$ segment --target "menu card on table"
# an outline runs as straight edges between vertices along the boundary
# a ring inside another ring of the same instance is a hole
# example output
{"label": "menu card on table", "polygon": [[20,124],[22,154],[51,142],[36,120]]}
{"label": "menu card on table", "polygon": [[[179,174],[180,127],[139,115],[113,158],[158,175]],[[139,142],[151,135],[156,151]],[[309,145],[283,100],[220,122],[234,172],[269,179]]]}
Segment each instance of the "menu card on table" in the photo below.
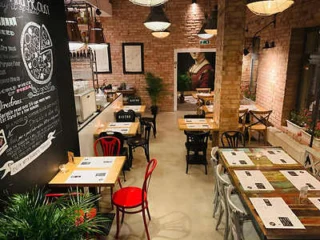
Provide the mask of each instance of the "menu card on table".
{"label": "menu card on table", "polygon": [[238,178],[240,183],[245,191],[266,191],[275,190],[260,170],[237,170],[235,171],[234,171]]}
{"label": "menu card on table", "polygon": [[308,199],[311,201],[320,211],[320,197],[313,197]]}
{"label": "menu card on table", "polygon": [[130,109],[134,111],[138,111],[142,108],[141,107],[140,105],[127,105],[123,107],[123,110],[126,111],[130,110]]}
{"label": "menu card on table", "polygon": [[298,218],[292,211],[282,198],[278,197],[274,198],[249,198],[261,219],[263,223],[266,228],[277,229],[305,229],[304,225],[303,225]]}
{"label": "menu card on table", "polygon": [[210,127],[210,125],[208,124],[186,124],[187,128],[192,129],[209,129]]}
{"label": "menu card on table", "polygon": [[184,119],[185,123],[207,123],[207,120],[206,119],[196,118],[192,119],[194,118],[187,118],[189,119]]}
{"label": "menu card on table", "polygon": [[67,179],[66,183],[70,183],[89,184],[100,183],[104,182],[108,174],[108,171],[106,170],[90,170],[92,171],[84,170],[75,170],[75,172],[74,170],[68,179]]}
{"label": "menu card on table", "polygon": [[308,186],[308,190],[320,190],[320,182],[306,170],[281,170],[283,171],[279,171],[300,191],[301,187]]}
{"label": "menu card on table", "polygon": [[129,128],[112,128],[108,127],[103,131],[110,132],[119,132],[123,134],[128,134],[129,132]]}
{"label": "menu card on table", "polygon": [[264,155],[274,164],[297,164],[297,162],[293,159],[286,153],[283,150],[279,149],[270,149],[268,150],[263,150],[262,153]]}
{"label": "menu card on table", "polygon": [[222,149],[222,153],[227,161],[229,165],[234,166],[254,166],[254,164],[244,151],[223,151]]}
{"label": "menu card on table", "polygon": [[77,167],[82,168],[111,168],[116,158],[117,157],[85,157],[79,164]]}
{"label": "menu card on table", "polygon": [[108,124],[108,127],[131,127],[132,123],[130,122],[112,122]]}

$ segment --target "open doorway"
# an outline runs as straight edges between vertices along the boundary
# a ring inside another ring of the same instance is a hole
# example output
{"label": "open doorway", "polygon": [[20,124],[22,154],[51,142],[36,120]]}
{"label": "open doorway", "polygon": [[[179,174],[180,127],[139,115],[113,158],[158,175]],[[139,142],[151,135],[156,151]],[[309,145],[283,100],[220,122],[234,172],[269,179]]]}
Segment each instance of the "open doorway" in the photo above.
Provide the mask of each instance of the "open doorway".
{"label": "open doorway", "polygon": [[[212,91],[214,88],[214,76],[216,56],[216,49],[213,48],[209,49],[204,49],[192,48],[190,49],[176,49],[174,52],[174,60],[175,64],[174,71],[174,111],[191,111],[196,110],[196,100],[192,96],[192,92],[196,92],[196,88],[210,88]],[[182,93],[184,96],[184,101],[182,102],[180,97]]]}

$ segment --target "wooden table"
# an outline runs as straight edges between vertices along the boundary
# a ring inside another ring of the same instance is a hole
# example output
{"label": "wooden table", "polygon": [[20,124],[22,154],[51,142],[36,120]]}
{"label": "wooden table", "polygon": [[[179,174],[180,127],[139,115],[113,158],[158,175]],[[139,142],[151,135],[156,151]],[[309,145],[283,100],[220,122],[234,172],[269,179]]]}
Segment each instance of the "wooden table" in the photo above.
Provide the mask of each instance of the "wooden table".
{"label": "wooden table", "polygon": [[[80,162],[85,158],[83,157],[75,157],[74,159],[74,163],[68,162],[66,165],[67,172],[65,173],[59,171],[57,174],[49,183],[50,186],[61,187],[70,187],[74,186],[85,187],[113,187],[115,184],[118,178],[123,166],[125,161],[125,157],[123,156],[116,156],[114,162],[110,168],[89,168],[79,167]],[[102,170],[100,169],[107,170],[108,170],[108,174],[104,181],[103,182],[87,183],[68,183],[67,181],[68,179],[74,171],[79,170],[87,171]],[[99,157],[102,158],[106,158],[104,157]]]}
{"label": "wooden table", "polygon": [[214,97],[214,93],[213,92],[211,93],[192,93],[193,98],[198,99],[199,99],[199,98],[204,100],[205,102],[208,101],[213,101]]}
{"label": "wooden table", "polygon": [[[99,137],[99,134],[102,132],[110,131],[111,132],[116,132],[118,131],[122,133],[123,135],[128,137],[136,135],[140,124],[138,123],[140,122],[134,122],[130,123],[130,127],[124,126],[129,123],[115,122],[107,122],[101,126],[99,128],[98,127],[94,133],[94,137]],[[127,130],[125,132],[121,131],[123,130]]]}
{"label": "wooden table", "polygon": [[[263,155],[258,161],[254,154],[265,148],[244,148],[242,149],[232,149],[235,150],[244,150],[252,161],[255,163],[255,166],[241,167],[230,166],[222,154],[223,151],[228,151],[228,149],[220,149],[218,153],[222,163],[226,168],[235,187],[248,213],[252,215],[253,222],[262,240],[263,239],[320,239],[320,210],[308,200],[304,203],[300,203],[299,198],[299,190],[278,170],[282,169],[291,170],[296,169],[294,170],[305,169],[300,163],[288,165],[275,165]],[[281,197],[299,219],[305,227],[307,229],[266,229],[261,219],[250,200],[253,197]],[[260,169],[263,174],[273,187],[276,190],[270,191],[244,191],[235,173],[235,170],[247,170]],[[320,197],[320,191],[308,191],[308,197]],[[276,150],[280,148],[272,148]]]}
{"label": "wooden table", "polygon": [[122,110],[129,111],[127,110],[132,109],[134,112],[139,113],[141,114],[145,112],[146,106],[144,105],[124,105],[123,107],[118,110]]}

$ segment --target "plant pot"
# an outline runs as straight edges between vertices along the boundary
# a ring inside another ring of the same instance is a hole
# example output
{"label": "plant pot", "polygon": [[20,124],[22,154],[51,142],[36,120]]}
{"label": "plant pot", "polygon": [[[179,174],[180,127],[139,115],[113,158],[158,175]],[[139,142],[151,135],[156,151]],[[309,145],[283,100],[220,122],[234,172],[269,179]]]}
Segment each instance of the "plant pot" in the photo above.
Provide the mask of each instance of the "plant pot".
{"label": "plant pot", "polygon": [[[311,135],[305,131],[302,131],[302,140],[308,144],[308,146],[311,140]],[[319,148],[320,148],[320,140],[319,138],[315,138],[314,136],[313,142],[313,146]]]}
{"label": "plant pot", "polygon": [[286,120],[287,124],[287,127],[290,132],[294,134],[297,134],[301,132],[302,130],[303,132],[303,128],[299,126],[288,120]]}
{"label": "plant pot", "polygon": [[182,92],[181,91],[179,98],[178,96],[179,103],[184,103],[185,101],[184,93]]}

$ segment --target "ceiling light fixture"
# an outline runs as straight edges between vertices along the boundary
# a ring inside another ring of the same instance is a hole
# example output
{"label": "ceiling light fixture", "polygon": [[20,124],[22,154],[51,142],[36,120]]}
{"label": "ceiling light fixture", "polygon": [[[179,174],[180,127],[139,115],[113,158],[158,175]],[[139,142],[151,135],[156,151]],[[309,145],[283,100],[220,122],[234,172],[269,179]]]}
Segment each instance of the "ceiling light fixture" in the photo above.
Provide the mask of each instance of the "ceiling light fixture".
{"label": "ceiling light fixture", "polygon": [[84,44],[82,41],[81,35],[76,18],[75,17],[76,12],[72,11],[66,11],[66,15],[67,15],[66,19],[67,27],[67,31],[69,42],[69,49],[70,51],[74,51],[82,47]]}
{"label": "ceiling light fixture", "polygon": [[167,30],[163,30],[165,31],[153,31],[152,34],[154,37],[162,39],[163,38],[165,38],[169,36],[170,34],[171,33]]}
{"label": "ceiling light fixture", "polygon": [[168,1],[169,0],[128,0],[134,4],[142,6],[150,7],[157,6],[161,5]]}
{"label": "ceiling light fixture", "polygon": [[171,24],[164,11],[162,6],[158,6],[156,7],[152,7],[149,15],[144,23],[145,27],[153,31],[154,31],[158,32],[163,31],[168,28]]}
{"label": "ceiling light fixture", "polygon": [[209,34],[206,32],[205,31],[207,23],[207,19],[208,17],[206,13],[205,15],[205,19],[203,24],[199,32],[197,33],[198,37],[202,38],[203,39],[209,39],[213,37],[213,34]]}
{"label": "ceiling light fixture", "polygon": [[192,4],[196,4],[197,2],[197,0],[192,0]]}
{"label": "ceiling light fixture", "polygon": [[216,5],[209,18],[204,30],[207,34],[216,35],[217,35],[217,29],[218,13],[218,6]]}
{"label": "ceiling light fixture", "polygon": [[282,12],[293,5],[294,4],[294,0],[247,0],[247,6],[251,11],[257,15],[265,16],[269,16],[277,13]]}

